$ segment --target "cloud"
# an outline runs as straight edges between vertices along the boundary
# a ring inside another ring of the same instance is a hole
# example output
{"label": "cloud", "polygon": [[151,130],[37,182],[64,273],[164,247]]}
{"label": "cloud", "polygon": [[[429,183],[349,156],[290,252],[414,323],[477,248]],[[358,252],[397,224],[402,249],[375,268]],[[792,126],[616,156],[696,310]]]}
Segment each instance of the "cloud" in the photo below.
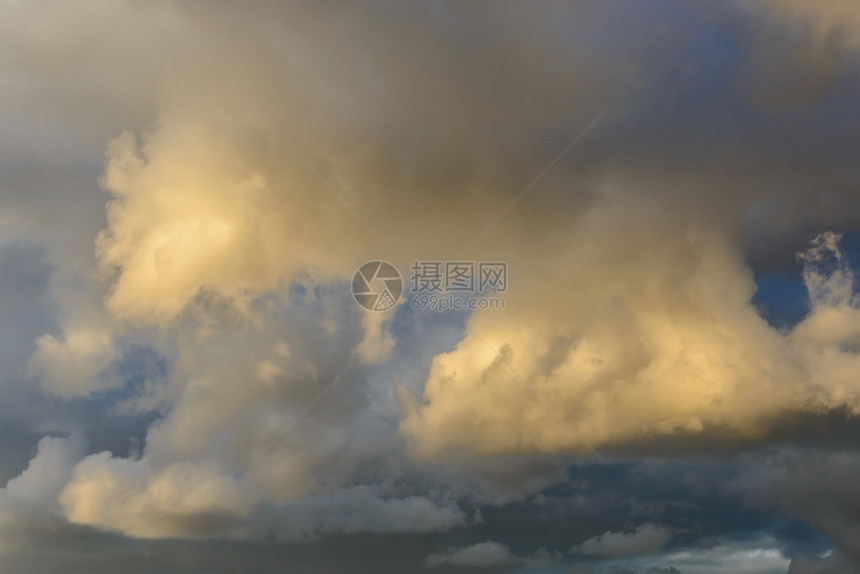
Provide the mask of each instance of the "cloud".
{"label": "cloud", "polygon": [[37,348],[30,360],[29,369],[31,375],[39,378],[45,390],[66,397],[85,395],[110,385],[110,381],[100,377],[116,357],[116,352],[112,335],[102,330],[83,327],[70,327],[60,340],[51,335],[42,335],[36,342]]}
{"label": "cloud", "polygon": [[632,572],[643,572],[647,574],[719,574],[736,572],[746,574],[771,574],[786,572],[791,561],[783,555],[776,540],[767,536],[757,536],[751,539],[735,540],[717,540],[707,537],[700,539],[698,543],[689,547],[660,552],[653,555],[634,560],[609,558],[589,563],[592,568],[607,572],[625,574]]}
{"label": "cloud", "polygon": [[114,198],[108,203],[108,227],[98,238],[98,257],[105,271],[118,270],[118,276],[106,306],[120,317],[161,321],[174,320],[195,298],[208,292],[224,298],[242,301],[247,295],[275,289],[314,269],[332,270],[326,246],[338,240],[333,223],[344,216],[330,220],[321,211],[315,220],[304,210],[310,190],[296,186],[290,194],[276,193],[263,175],[249,168],[242,155],[248,152],[236,147],[228,137],[212,132],[203,119],[192,116],[179,117],[151,134],[141,150],[131,134],[125,134],[112,143],[104,183]]}
{"label": "cloud", "polygon": [[264,500],[251,477],[236,477],[204,463],[179,463],[155,470],[147,458],[136,461],[111,457],[108,452],[89,456],[77,464],[59,499],[65,517],[73,524],[87,525],[141,539],[226,537],[236,539],[274,536],[287,540],[305,540],[332,533],[385,532],[430,532],[449,529],[464,524],[465,515],[458,507],[439,505],[423,497],[384,498],[375,486],[353,487],[326,495],[312,495],[285,505],[263,506]]}
{"label": "cloud", "polygon": [[726,541],[708,548],[694,548],[668,553],[662,557],[653,559],[660,567],[679,570],[685,574],[718,574],[735,572],[746,574],[770,574],[776,572],[785,572],[791,561],[785,558],[773,539],[765,538],[755,540],[738,542]]}
{"label": "cloud", "polygon": [[855,3],[848,0],[823,0],[819,2],[811,3],[800,0],[768,0],[756,6],[757,10],[766,9],[779,18],[781,22],[789,26],[799,22],[807,24],[818,40],[823,41],[830,35],[835,35],[848,46],[853,49],[860,47],[860,11]]}
{"label": "cloud", "polygon": [[440,504],[422,496],[411,496],[403,498],[384,498],[376,486],[356,486],[325,496],[314,495],[290,505],[277,513],[281,515],[280,524],[276,524],[273,530],[279,537],[290,540],[314,538],[328,533],[359,533],[363,532],[406,533],[439,532],[466,525],[466,514],[458,506],[451,504]]}
{"label": "cloud", "polygon": [[514,553],[506,546],[498,542],[491,540],[464,547],[449,547],[445,552],[435,553],[427,557],[424,563],[427,568],[438,568],[446,566],[454,566],[470,568],[501,568],[517,566],[522,566],[526,568],[544,568],[561,559],[558,553],[554,554],[542,548],[535,551],[531,556],[521,556]]}
{"label": "cloud", "polygon": [[854,542],[860,534],[860,514],[858,510],[858,496],[853,485],[860,474],[860,457],[851,452],[817,452],[804,449],[783,448],[766,453],[762,460],[751,466],[732,483],[732,490],[743,494],[750,504],[766,508],[779,508],[791,515],[803,519],[827,534],[832,544],[842,555],[851,560],[860,560],[860,555]]}
{"label": "cloud", "polygon": [[462,548],[451,548],[446,552],[429,556],[426,561],[426,566],[433,567],[447,564],[455,566],[461,566],[479,568],[502,567],[512,565],[515,561],[514,557],[506,546],[492,541],[488,541]]}
{"label": "cloud", "polygon": [[206,536],[219,532],[225,520],[234,516],[246,516],[250,512],[253,502],[230,476],[206,464],[198,463],[175,464],[157,472],[150,472],[145,462],[114,458],[108,453],[101,453],[86,458],[75,466],[72,479],[65,486],[59,500],[65,516],[72,523],[99,527],[139,538]]}
{"label": "cloud", "polygon": [[[3,417],[40,432],[83,428],[97,444],[87,457],[82,446],[47,438],[30,465],[50,478],[42,485],[29,470],[3,494],[9,523],[27,525],[29,513],[58,530],[53,545],[87,532],[101,548],[116,549],[117,533],[135,550],[169,538],[298,541],[345,544],[337,534],[413,533],[392,569],[432,559],[438,568],[536,566],[558,558],[535,542],[526,551],[489,527],[476,539],[469,516],[490,516],[504,503],[520,499],[529,518],[547,508],[523,497],[563,481],[571,455],[645,456],[661,443],[671,455],[720,444],[731,450],[769,439],[787,419],[858,411],[860,311],[852,267],[832,229],[857,229],[853,69],[857,10],[843,2],[696,3],[550,2],[536,8],[502,2],[490,12],[469,4],[338,3],[88,2],[73,8],[60,1],[0,2],[0,180],[4,247],[0,257]],[[361,262],[384,257],[406,271],[415,259],[505,260],[511,275],[505,310],[417,319],[405,305],[389,315],[362,314],[349,298],[349,278]],[[577,551],[604,557],[643,552],[669,544],[668,501],[648,499],[629,533],[609,502]],[[758,270],[777,268],[799,249],[810,314],[784,331],[769,326],[752,303]],[[811,521],[844,546],[856,528],[850,509],[828,520],[791,497],[817,483],[798,461],[762,480],[781,494],[768,505]],[[782,569],[786,559],[774,546],[676,554],[678,568],[702,571],[721,561]],[[602,120],[557,163],[553,160],[608,105]],[[129,359],[134,343],[153,351],[156,368]],[[344,570],[319,551],[306,569]],[[839,485],[829,485],[832,506],[851,500]],[[822,466],[852,473],[851,463],[820,459]],[[46,247],[5,244],[18,233]],[[472,238],[504,211],[497,224],[473,246]],[[586,513],[583,492],[565,503]],[[173,554],[155,569],[176,570]]]}
{"label": "cloud", "polygon": [[10,408],[7,413],[20,409],[20,404],[13,406],[21,397],[12,398],[9,394],[14,388],[21,372],[26,370],[26,364],[33,349],[33,340],[48,330],[57,328],[53,318],[55,311],[51,297],[50,284],[54,268],[49,262],[46,248],[40,243],[13,241],[0,244],[0,323],[4,328],[0,329],[0,387],[7,395],[5,402]]}
{"label": "cloud", "polygon": [[787,574],[854,574],[860,570],[856,564],[852,564],[843,556],[837,553],[830,553],[825,556],[814,556],[806,554],[799,554],[793,557]]}
{"label": "cloud", "polygon": [[54,437],[44,437],[38,444],[36,453],[25,469],[17,476],[9,481],[4,488],[0,489],[0,532],[3,532],[4,543],[0,545],[0,553],[20,542],[31,531],[36,530],[51,531],[60,525],[58,496],[69,479],[74,465],[84,455],[85,441],[79,436],[71,436],[66,438]]}
{"label": "cloud", "polygon": [[364,363],[379,363],[389,358],[394,347],[395,341],[388,328],[391,318],[379,313],[366,313],[362,315],[362,324],[364,329],[365,335],[362,341],[356,346],[356,351]]}
{"label": "cloud", "polygon": [[670,528],[650,523],[641,525],[631,532],[607,532],[589,539],[582,543],[573,547],[571,553],[613,558],[636,557],[653,555],[662,549],[672,538],[672,532]]}
{"label": "cloud", "polygon": [[[721,235],[696,222],[667,219],[658,206],[650,217],[645,207],[632,214],[626,198],[609,201],[565,241],[570,246],[540,273],[524,260],[511,262],[511,269],[520,269],[520,295],[509,295],[505,314],[475,313],[469,317],[466,335],[453,351],[436,356],[420,400],[403,399],[405,418],[400,428],[418,456],[433,456],[463,447],[484,454],[571,450],[588,453],[588,446],[609,447],[640,437],[721,433],[726,438],[761,438],[777,413],[858,406],[858,389],[847,374],[858,367],[856,354],[851,351],[860,321],[852,276],[830,234],[821,235],[801,260],[810,294],[811,314],[787,335],[769,326],[750,303],[755,288],[748,270]],[[842,262],[832,270],[815,255],[820,251]],[[548,401],[567,425],[543,404]]]}

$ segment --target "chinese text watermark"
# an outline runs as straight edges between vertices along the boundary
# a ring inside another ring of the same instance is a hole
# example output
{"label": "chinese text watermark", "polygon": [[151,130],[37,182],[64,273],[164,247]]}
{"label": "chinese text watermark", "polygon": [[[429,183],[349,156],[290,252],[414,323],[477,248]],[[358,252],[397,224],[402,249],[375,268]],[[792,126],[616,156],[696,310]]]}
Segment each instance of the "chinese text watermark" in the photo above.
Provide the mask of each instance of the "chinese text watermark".
{"label": "chinese text watermark", "polygon": [[[411,274],[409,280],[410,307],[415,310],[479,310],[504,309],[505,302],[502,296],[508,290],[508,262],[492,261],[422,261],[416,260],[410,268]],[[383,261],[373,261],[363,264],[354,274],[351,290],[356,300],[363,308],[373,311],[385,311],[394,307],[403,294],[404,282],[398,270],[390,263]]]}

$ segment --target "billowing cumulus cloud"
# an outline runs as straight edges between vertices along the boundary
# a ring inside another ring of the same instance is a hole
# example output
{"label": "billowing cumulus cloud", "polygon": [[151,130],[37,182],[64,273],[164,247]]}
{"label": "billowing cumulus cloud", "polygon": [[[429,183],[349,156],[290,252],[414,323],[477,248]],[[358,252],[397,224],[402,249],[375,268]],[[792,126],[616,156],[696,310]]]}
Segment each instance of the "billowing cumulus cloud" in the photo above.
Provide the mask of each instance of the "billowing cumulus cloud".
{"label": "billowing cumulus cloud", "polygon": [[812,307],[808,317],[787,335],[768,326],[750,302],[754,289],[749,272],[720,236],[688,223],[680,224],[631,213],[611,202],[570,244],[570,251],[542,274],[524,272],[523,301],[511,296],[505,315],[475,314],[470,318],[466,335],[454,351],[436,357],[421,401],[403,398],[407,414],[402,427],[419,454],[432,455],[447,449],[463,447],[485,453],[572,450],[616,444],[641,436],[679,433],[697,435],[716,429],[730,438],[762,436],[775,416],[783,411],[857,407],[858,389],[850,375],[859,366],[853,350],[858,320],[852,273],[842,258],[835,235],[823,234],[801,258]]}
{"label": "billowing cumulus cloud", "polygon": [[104,185],[114,198],[108,203],[108,229],[98,238],[97,255],[104,269],[117,271],[117,278],[106,304],[109,309],[121,317],[163,321],[173,319],[198,296],[209,293],[240,302],[246,296],[274,290],[295,280],[301,274],[316,270],[331,273],[333,259],[338,263],[338,223],[350,215],[331,208],[332,218],[312,206],[313,193],[305,186],[279,181],[280,192],[260,173],[248,168],[247,152],[232,141],[235,135],[213,132],[202,118],[182,116],[152,133],[140,148],[131,134],[126,133],[111,144]]}
{"label": "billowing cumulus cloud", "polygon": [[60,500],[65,515],[71,522],[99,526],[141,538],[178,536],[197,531],[207,535],[207,522],[217,524],[220,516],[248,514],[248,505],[230,478],[201,465],[189,464],[172,466],[152,478],[141,475],[141,464],[134,461],[110,459],[108,452],[87,458],[76,466],[73,478],[63,491]]}
{"label": "billowing cumulus cloud", "polygon": [[0,530],[3,534],[4,544],[0,546],[0,552],[12,548],[30,531],[51,531],[56,529],[60,521],[61,512],[58,497],[64,486],[70,478],[74,464],[82,456],[85,446],[81,436],[67,438],[45,437],[39,442],[36,454],[21,474],[10,480],[0,491]]}

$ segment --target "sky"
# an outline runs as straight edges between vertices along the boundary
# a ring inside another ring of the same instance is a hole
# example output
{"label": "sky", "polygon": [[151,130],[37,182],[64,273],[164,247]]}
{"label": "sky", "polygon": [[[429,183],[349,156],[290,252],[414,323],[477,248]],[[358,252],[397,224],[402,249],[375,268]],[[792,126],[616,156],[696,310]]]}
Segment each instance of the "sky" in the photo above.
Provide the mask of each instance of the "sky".
{"label": "sky", "polygon": [[241,573],[860,574],[860,296],[854,280],[860,261],[860,131],[860,6],[850,0],[734,0],[402,1],[0,0],[0,573],[237,574]]}

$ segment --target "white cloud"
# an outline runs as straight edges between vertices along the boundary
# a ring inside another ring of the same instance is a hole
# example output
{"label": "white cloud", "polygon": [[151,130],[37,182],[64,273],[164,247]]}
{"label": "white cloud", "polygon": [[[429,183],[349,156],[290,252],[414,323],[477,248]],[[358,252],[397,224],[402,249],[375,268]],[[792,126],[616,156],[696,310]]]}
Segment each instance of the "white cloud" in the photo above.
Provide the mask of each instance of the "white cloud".
{"label": "white cloud", "polygon": [[71,436],[66,438],[54,437],[45,437],[39,442],[36,454],[25,469],[17,476],[9,481],[4,488],[0,489],[0,531],[3,541],[0,545],[0,552],[4,551],[4,546],[13,545],[29,530],[47,530],[54,529],[62,522],[58,497],[64,486],[71,477],[72,469],[84,454],[85,441],[79,436]]}
{"label": "white cloud", "polygon": [[739,542],[724,542],[708,548],[697,548],[670,553],[652,560],[653,564],[676,569],[686,574],[783,574],[788,570],[790,562],[782,553],[778,542],[769,536]]}

